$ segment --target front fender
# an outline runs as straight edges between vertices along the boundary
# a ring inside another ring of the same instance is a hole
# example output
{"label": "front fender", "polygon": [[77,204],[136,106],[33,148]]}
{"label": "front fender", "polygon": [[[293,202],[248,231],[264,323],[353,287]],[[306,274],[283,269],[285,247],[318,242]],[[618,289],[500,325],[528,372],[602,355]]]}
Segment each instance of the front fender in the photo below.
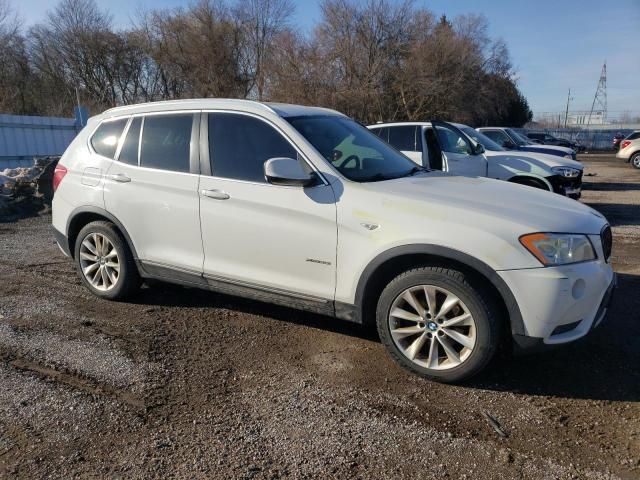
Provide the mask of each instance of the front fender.
{"label": "front fender", "polygon": [[360,275],[356,289],[356,305],[358,318],[356,321],[362,322],[364,315],[364,303],[367,286],[377,270],[385,263],[406,255],[424,254],[438,259],[447,260],[463,265],[486,278],[497,291],[505,304],[509,317],[512,334],[525,335],[524,324],[520,310],[514,295],[509,287],[499,274],[487,264],[465,253],[449,248],[438,245],[426,244],[414,244],[394,247],[381,253],[371,260]]}

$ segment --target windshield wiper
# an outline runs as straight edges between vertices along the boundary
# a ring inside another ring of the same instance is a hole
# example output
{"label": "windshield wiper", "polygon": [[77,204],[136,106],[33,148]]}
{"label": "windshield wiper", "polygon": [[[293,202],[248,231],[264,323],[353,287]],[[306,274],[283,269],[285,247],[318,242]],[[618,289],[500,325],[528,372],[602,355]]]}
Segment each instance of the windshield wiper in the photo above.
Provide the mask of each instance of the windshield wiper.
{"label": "windshield wiper", "polygon": [[414,175],[420,172],[427,172],[432,171],[425,167],[419,166],[415,166],[408,171],[404,173],[398,174],[387,174],[377,173],[370,176],[361,178],[360,181],[365,182],[371,182],[389,180],[401,178]]}

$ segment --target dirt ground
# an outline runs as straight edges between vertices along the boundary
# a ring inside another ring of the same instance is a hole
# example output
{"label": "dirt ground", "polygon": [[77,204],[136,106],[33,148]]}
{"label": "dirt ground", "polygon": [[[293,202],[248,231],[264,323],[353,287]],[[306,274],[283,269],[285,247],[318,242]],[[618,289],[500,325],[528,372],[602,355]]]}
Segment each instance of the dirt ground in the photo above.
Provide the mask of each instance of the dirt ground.
{"label": "dirt ground", "polygon": [[[130,304],[100,301],[81,286],[72,265],[55,247],[47,215],[0,224],[0,478],[385,478],[578,479],[640,478],[640,173],[610,156],[584,157],[587,175],[583,200],[606,214],[614,228],[614,263],[620,283],[608,320],[587,339],[544,355],[496,361],[485,375],[466,386],[443,386],[408,374],[389,359],[374,332],[333,319],[217,294],[168,285],[146,286]],[[499,423],[496,431],[487,416]]]}

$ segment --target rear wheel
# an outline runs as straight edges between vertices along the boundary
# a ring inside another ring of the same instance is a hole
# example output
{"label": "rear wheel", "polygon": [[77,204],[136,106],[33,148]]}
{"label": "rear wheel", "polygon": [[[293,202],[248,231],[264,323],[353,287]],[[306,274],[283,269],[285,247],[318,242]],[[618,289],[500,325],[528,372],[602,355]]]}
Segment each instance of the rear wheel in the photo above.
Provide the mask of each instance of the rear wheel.
{"label": "rear wheel", "polygon": [[631,157],[630,162],[632,166],[638,169],[640,169],[640,152],[637,152]]}
{"label": "rear wheel", "polygon": [[113,300],[125,298],[137,290],[141,281],[132,255],[125,241],[112,223],[105,221],[95,221],[86,225],[78,234],[75,247],[75,262],[82,282],[97,296]]}
{"label": "rear wheel", "polygon": [[407,369],[422,376],[442,382],[457,382],[465,380],[480,372],[495,355],[500,341],[500,327],[498,313],[490,296],[473,286],[463,272],[437,267],[424,267],[405,272],[394,279],[383,291],[378,302],[376,319],[380,338],[394,359]]}

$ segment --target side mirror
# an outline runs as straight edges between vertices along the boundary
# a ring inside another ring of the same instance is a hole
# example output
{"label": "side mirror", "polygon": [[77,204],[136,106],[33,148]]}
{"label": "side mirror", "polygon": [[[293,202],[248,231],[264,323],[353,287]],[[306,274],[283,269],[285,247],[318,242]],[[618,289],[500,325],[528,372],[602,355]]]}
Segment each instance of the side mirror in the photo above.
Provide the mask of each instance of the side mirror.
{"label": "side mirror", "polygon": [[264,164],[264,174],[267,181],[273,185],[288,186],[298,186],[305,187],[313,185],[318,181],[318,175],[314,172],[306,172],[301,166],[299,161],[289,158],[278,157],[267,160]]}
{"label": "side mirror", "polygon": [[505,140],[504,142],[503,140],[502,146],[507,149],[514,149],[516,145],[511,141],[509,140]]}
{"label": "side mirror", "polygon": [[479,155],[484,153],[485,151],[485,149],[483,145],[479,143],[473,147],[473,155]]}

